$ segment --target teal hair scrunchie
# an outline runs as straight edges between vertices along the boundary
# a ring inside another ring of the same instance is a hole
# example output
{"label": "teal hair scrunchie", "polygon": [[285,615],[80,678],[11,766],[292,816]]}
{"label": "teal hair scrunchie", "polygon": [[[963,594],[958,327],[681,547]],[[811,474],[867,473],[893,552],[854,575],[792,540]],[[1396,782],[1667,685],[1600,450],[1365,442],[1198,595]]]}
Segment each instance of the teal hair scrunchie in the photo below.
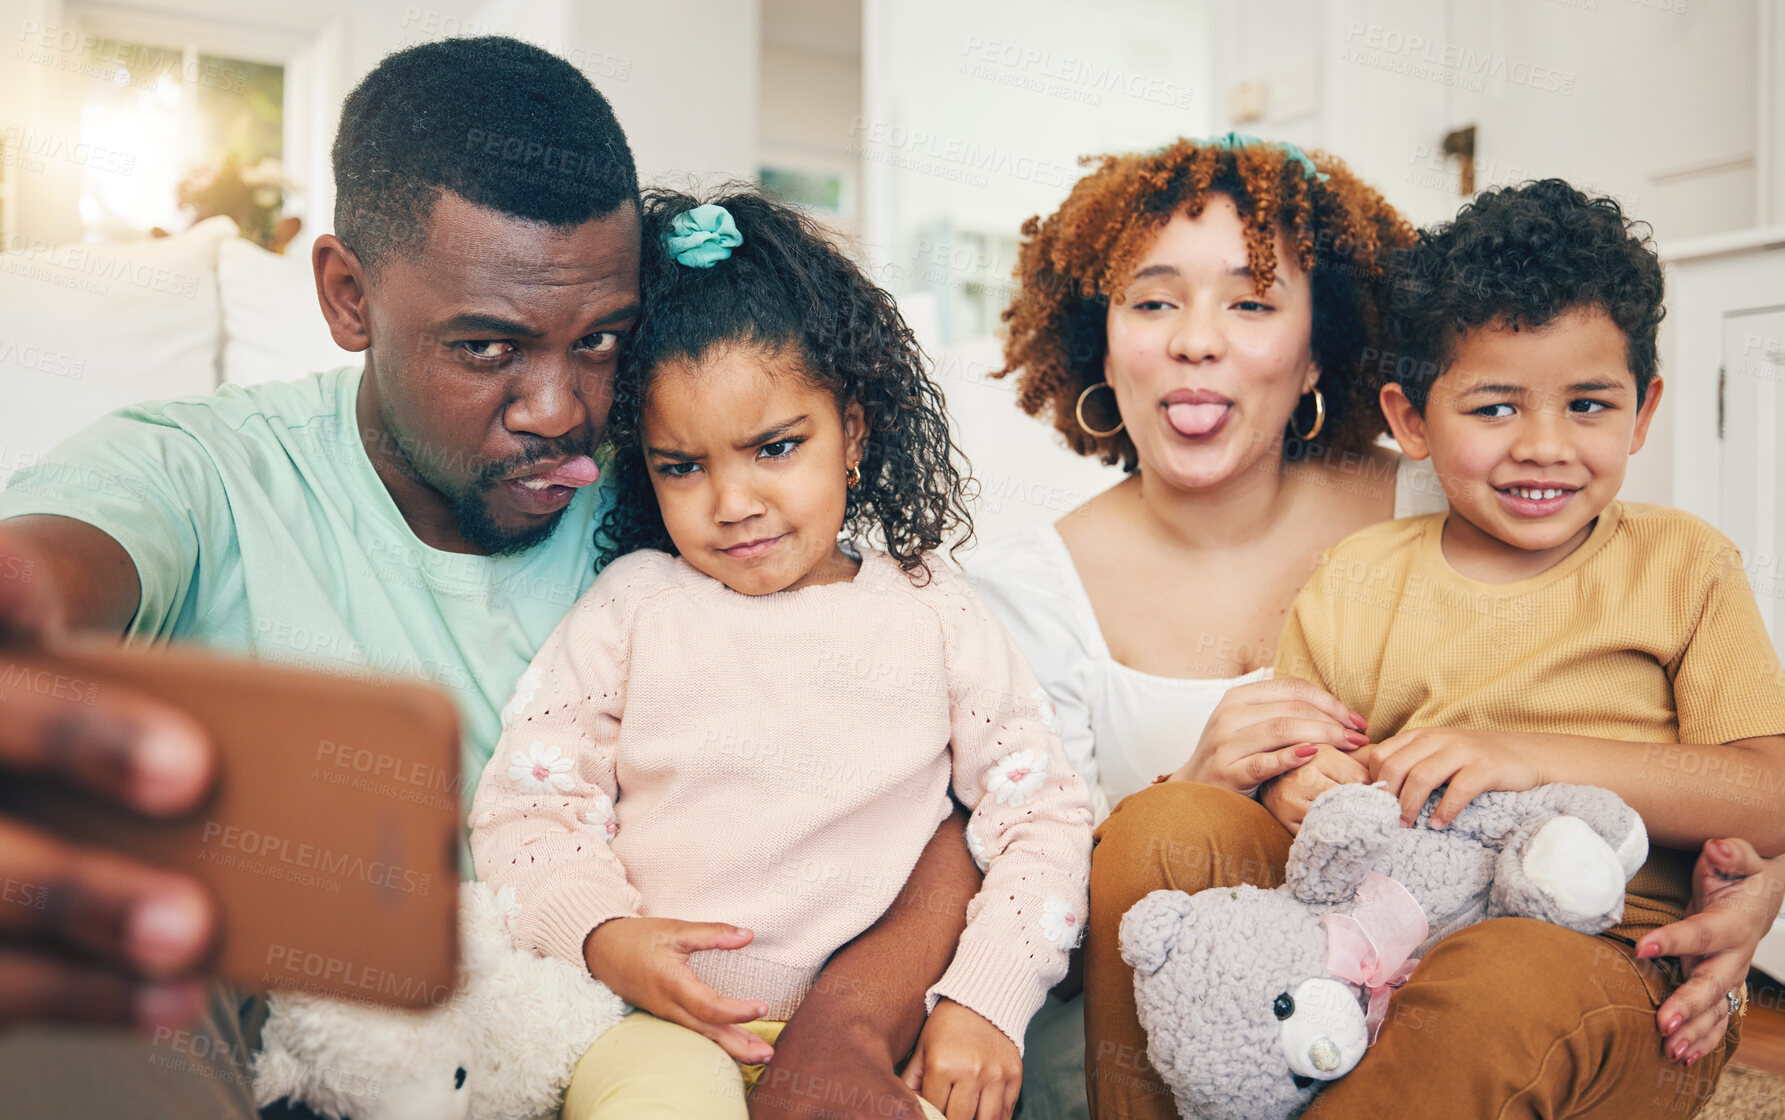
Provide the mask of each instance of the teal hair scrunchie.
{"label": "teal hair scrunchie", "polygon": [[703,204],[675,216],[671,221],[671,230],[665,237],[665,246],[680,264],[690,267],[707,268],[729,257],[733,249],[742,244],[743,238],[731,215],[724,207],[714,204]]}
{"label": "teal hair scrunchie", "polygon": [[[1295,144],[1285,141],[1267,141],[1258,137],[1230,131],[1222,137],[1205,140],[1191,141],[1199,146],[1208,146],[1237,152],[1245,148],[1259,146],[1274,146],[1301,166],[1304,178],[1324,182],[1330,179],[1330,174],[1318,170],[1314,162]],[[1153,154],[1161,154],[1167,148],[1162,148]]]}

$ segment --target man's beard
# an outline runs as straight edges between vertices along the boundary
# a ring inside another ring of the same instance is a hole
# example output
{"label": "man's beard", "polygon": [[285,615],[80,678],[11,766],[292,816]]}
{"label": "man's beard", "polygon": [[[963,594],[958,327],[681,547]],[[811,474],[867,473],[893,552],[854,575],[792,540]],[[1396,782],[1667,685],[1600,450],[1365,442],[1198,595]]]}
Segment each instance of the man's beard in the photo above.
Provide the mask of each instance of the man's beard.
{"label": "man's beard", "polygon": [[465,541],[478,550],[491,556],[509,556],[527,551],[549,538],[557,528],[569,506],[553,514],[543,522],[520,529],[505,529],[495,524],[488,514],[485,503],[493,484],[480,481],[474,483],[462,493],[453,498],[451,508],[461,535]]}
{"label": "man's beard", "polygon": [[570,506],[539,522],[519,529],[506,529],[497,525],[488,512],[487,503],[502,480],[523,474],[529,466],[552,459],[567,459],[591,453],[588,438],[549,440],[537,437],[526,437],[525,442],[531,445],[528,451],[505,460],[487,464],[456,492],[447,489],[444,480],[429,478],[406,447],[399,443],[395,446],[408,472],[449,499],[450,508],[462,538],[474,548],[490,556],[507,556],[524,552],[550,538]]}

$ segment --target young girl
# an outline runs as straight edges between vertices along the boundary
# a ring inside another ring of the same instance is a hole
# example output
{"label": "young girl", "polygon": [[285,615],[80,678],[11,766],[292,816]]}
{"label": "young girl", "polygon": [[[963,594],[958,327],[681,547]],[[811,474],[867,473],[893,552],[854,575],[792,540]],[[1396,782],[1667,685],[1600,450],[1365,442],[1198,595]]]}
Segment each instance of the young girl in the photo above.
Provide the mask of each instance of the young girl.
{"label": "young girl", "polygon": [[[663,192],[644,203],[643,313],[610,420],[619,503],[601,530],[608,565],[521,678],[505,733],[475,795],[471,845],[480,877],[517,895],[517,940],[586,967],[637,1009],[579,1062],[565,1116],[743,1116],[747,1082],[730,1059],[760,1064],[829,955],[874,922],[898,893],[954,796],[973,808],[966,839],[986,876],[948,970],[927,995],[932,1010],[905,1079],[949,1116],[1009,1117],[1020,1079],[1019,1040],[1084,929],[1091,818],[1086,788],[1064,759],[1045,695],[995,618],[931,552],[965,516],[940,398],[894,305],[797,213],[747,194],[709,204]],[[983,1075],[937,1074],[932,1054]],[[885,548],[848,543],[874,533]]]}

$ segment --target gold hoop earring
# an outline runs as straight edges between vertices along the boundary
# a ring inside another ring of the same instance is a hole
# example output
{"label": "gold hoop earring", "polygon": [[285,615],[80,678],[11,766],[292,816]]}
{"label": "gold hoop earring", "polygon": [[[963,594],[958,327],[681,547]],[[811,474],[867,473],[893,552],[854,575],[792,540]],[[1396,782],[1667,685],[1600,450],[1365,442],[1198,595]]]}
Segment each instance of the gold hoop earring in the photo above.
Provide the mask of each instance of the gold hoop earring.
{"label": "gold hoop earring", "polygon": [[1098,388],[1107,387],[1113,392],[1113,388],[1106,380],[1087,386],[1079,395],[1075,408],[1075,417],[1078,425],[1084,433],[1094,438],[1106,438],[1121,432],[1125,426],[1125,421],[1119,422],[1114,428],[1104,431],[1092,429],[1086,424],[1083,412],[1085,402],[1090,393]]}
{"label": "gold hoop earring", "polygon": [[1323,395],[1317,386],[1311,390],[1315,400],[1316,414],[1314,422],[1310,430],[1305,433],[1296,430],[1295,418],[1292,412],[1290,423],[1291,431],[1300,439],[1304,441],[1311,441],[1319,434],[1323,427],[1326,416],[1326,408]]}
{"label": "gold hoop earring", "polygon": [[851,464],[846,473],[846,488],[852,490],[856,488],[861,480],[861,474],[859,464]]}

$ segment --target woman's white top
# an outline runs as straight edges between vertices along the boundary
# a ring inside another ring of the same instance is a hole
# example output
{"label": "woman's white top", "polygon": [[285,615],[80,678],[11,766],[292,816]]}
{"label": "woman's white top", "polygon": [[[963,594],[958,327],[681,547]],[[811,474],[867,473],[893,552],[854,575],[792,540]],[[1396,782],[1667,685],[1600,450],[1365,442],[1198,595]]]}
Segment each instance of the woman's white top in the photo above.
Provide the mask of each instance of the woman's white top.
{"label": "woman's white top", "polygon": [[[1092,605],[1063,539],[1052,524],[1007,536],[973,553],[963,564],[974,586],[1006,625],[1056,706],[1066,755],[1090,787],[1099,822],[1117,801],[1149,784],[1157,774],[1176,770],[1190,757],[1215,706],[1230,687],[1270,678],[1270,666],[1235,678],[1173,678],[1144,673],[1114,660],[1099,628]],[[1397,518],[1442,511],[1447,505],[1431,463],[1401,457],[1396,471],[1395,512]]]}

